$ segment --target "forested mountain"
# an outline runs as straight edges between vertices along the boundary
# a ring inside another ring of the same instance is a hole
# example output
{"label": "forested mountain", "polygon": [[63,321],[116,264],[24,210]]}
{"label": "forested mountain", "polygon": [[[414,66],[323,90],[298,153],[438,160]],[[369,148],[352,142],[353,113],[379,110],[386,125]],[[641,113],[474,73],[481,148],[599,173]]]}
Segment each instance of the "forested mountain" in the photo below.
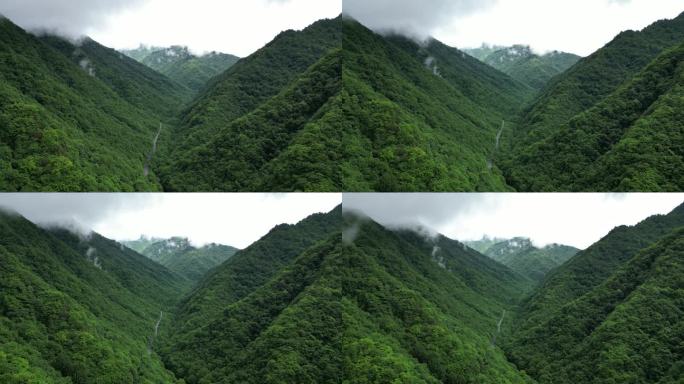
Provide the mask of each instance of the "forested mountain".
{"label": "forested mountain", "polygon": [[[541,281],[549,271],[559,266],[574,256],[579,250],[573,247],[559,244],[552,244],[539,248],[533,245],[530,239],[520,237],[502,241],[492,244],[481,251],[485,255],[507,266],[513,270],[535,281]],[[470,247],[470,243],[465,243]]]}
{"label": "forested mountain", "polygon": [[682,285],[684,281],[684,205],[666,216],[655,216],[633,227],[620,227],[555,271],[525,305],[516,322],[514,333],[506,343],[506,349],[515,363],[542,383],[615,382],[678,383],[684,376],[682,341],[684,333],[684,314]]}
{"label": "forested mountain", "polygon": [[344,124],[339,123],[343,135],[344,151],[348,159],[343,163],[344,189],[387,191],[443,191],[506,190],[507,186],[501,174],[490,160],[496,150],[498,133],[504,119],[514,114],[532,95],[531,89],[459,50],[448,47],[434,40],[422,45],[402,36],[382,36],[372,32],[354,20],[344,19],[343,74],[344,89],[342,95]]}
{"label": "forested mountain", "polygon": [[117,243],[95,234],[77,235],[62,229],[47,230],[38,227],[18,215],[1,212],[0,217],[0,381],[4,383],[96,383],[175,382],[174,375],[167,371],[153,349],[156,343],[155,326],[162,314],[171,311],[180,297],[189,287],[183,278]]}
{"label": "forested mountain", "polygon": [[390,382],[398,380],[420,383],[451,382],[458,379],[467,382],[527,382],[527,378],[513,367],[495,345],[497,324],[530,287],[527,279],[457,242],[442,237],[430,240],[410,231],[391,232],[371,222],[348,217],[347,225],[355,227],[356,237],[341,234],[342,215],[339,208],[326,215],[316,215],[294,226],[279,227],[213,271],[182,305],[164,354],[168,367],[189,383],[214,382],[266,383],[287,382],[337,383],[342,382]]}
{"label": "forested mountain", "polygon": [[521,45],[516,45],[509,47],[500,47],[492,48],[491,52],[483,48],[479,48],[472,50],[465,50],[465,52],[477,58],[491,66],[509,75],[513,78],[535,89],[540,90],[554,77],[559,74],[564,72],[580,60],[579,56],[565,52],[553,51],[540,55],[533,52],[529,46]]}
{"label": "forested mountain", "polygon": [[239,59],[238,57],[228,54],[217,52],[212,52],[198,56],[190,52],[188,47],[178,46],[173,46],[166,48],[158,48],[148,49],[140,48],[137,50],[123,52],[149,67],[167,76],[171,79],[179,83],[196,92],[202,90],[212,78],[222,73],[236,63]]}
{"label": "forested mountain", "polygon": [[[229,377],[235,379],[241,369],[241,375],[252,374],[251,381],[257,382],[260,378],[253,366],[239,367],[248,363],[242,359],[259,347],[257,338],[270,327],[273,318],[280,315],[286,305],[296,297],[315,275],[320,273],[316,265],[323,258],[333,258],[334,249],[340,243],[341,206],[326,214],[315,214],[294,225],[278,225],[263,237],[209,273],[198,285],[191,295],[184,300],[178,310],[176,319],[169,329],[169,336],[163,354],[168,367],[188,383],[227,381]],[[294,262],[300,255],[313,264],[291,272],[294,267]],[[273,380],[286,381],[273,366],[271,375]],[[287,282],[277,283],[278,277],[290,272]],[[232,367],[234,372],[229,375],[225,367]],[[281,302],[282,295],[287,298],[288,302]],[[251,345],[250,349],[244,348],[249,340]],[[321,328],[319,332],[334,331]],[[304,353],[294,349],[293,353]],[[293,333],[290,338],[297,339]],[[241,351],[234,350],[239,346]]]}
{"label": "forested mountain", "polygon": [[144,164],[160,122],[170,118],[167,114],[177,109],[189,96],[188,90],[146,67],[110,49],[103,47],[91,40],[85,40],[78,45],[53,37],[38,38],[25,32],[8,20],[0,17],[0,191],[112,191],[157,190],[161,188],[154,174],[145,175]]}
{"label": "forested mountain", "polygon": [[199,281],[208,271],[224,262],[234,255],[239,250],[233,247],[217,244],[209,244],[198,248],[190,244],[187,238],[174,237],[169,239],[162,240],[158,239],[150,239],[142,238],[138,240],[130,242],[124,242],[125,245],[145,256],[166,267],[170,270],[194,282]]}
{"label": "forested mountain", "polygon": [[337,133],[330,131],[330,99],[341,90],[341,69],[340,52],[342,31],[338,20],[321,20],[301,31],[285,31],[260,50],[239,62],[214,80],[182,117],[182,122],[177,132],[176,146],[170,151],[164,173],[164,185],[169,190],[223,190],[227,191],[250,190],[340,190],[336,159],[342,154]]}
{"label": "forested mountain", "polygon": [[517,189],[538,191],[593,190],[628,191],[632,190],[667,191],[683,189],[682,161],[681,106],[683,81],[682,56],[682,42],[684,38],[684,13],[675,19],[659,21],[639,32],[625,31],[604,47],[578,63],[565,73],[555,78],[526,112],[516,130],[507,159],[501,162],[508,182]]}

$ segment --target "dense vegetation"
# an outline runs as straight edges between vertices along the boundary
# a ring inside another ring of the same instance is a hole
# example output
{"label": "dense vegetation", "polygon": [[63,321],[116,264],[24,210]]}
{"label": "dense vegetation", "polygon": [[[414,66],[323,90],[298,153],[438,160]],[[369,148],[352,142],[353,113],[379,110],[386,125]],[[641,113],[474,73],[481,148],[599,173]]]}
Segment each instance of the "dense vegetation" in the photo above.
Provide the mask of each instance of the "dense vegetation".
{"label": "dense vegetation", "polygon": [[507,158],[500,162],[509,183],[518,190],[549,191],[581,190],[638,191],[669,191],[682,189],[682,145],[681,124],[683,71],[681,63],[682,45],[684,38],[684,13],[675,19],[660,21],[639,32],[627,31],[620,34],[610,43],[553,80],[526,112],[516,130]]}
{"label": "dense vegetation", "polygon": [[529,46],[517,45],[509,47],[499,47],[487,49],[488,47],[477,48],[472,50],[468,49],[465,52],[495,68],[509,75],[513,78],[537,90],[541,89],[554,77],[559,74],[564,72],[575,64],[580,58],[579,56],[564,52],[554,51],[539,55],[533,52]]}
{"label": "dense vegetation", "polygon": [[541,281],[549,271],[559,266],[574,256],[579,250],[570,246],[555,244],[548,245],[541,248],[534,246],[529,238],[514,238],[512,239],[495,242],[488,239],[484,239],[473,243],[467,242],[468,246],[479,248],[481,253],[507,266],[513,270],[535,281]]}
{"label": "dense vegetation", "polygon": [[4,383],[146,383],[175,383],[174,375],[167,371],[154,351],[155,343],[154,327],[162,312],[172,311],[181,294],[189,288],[181,277],[117,243],[94,234],[88,236],[76,235],[64,230],[44,230],[16,215],[0,212],[0,381]]}
{"label": "dense vegetation", "polygon": [[[333,257],[325,253],[332,251],[331,244],[324,246],[325,251],[316,250],[319,244],[337,233],[338,241],[341,224],[341,206],[329,213],[313,215],[295,225],[280,225],[272,229],[267,235],[210,272],[199,284],[192,294],[184,300],[177,312],[177,318],[169,329],[169,335],[163,354],[168,367],[189,383],[219,382],[227,380],[228,374],[237,375],[236,371],[240,364],[256,364],[255,357],[237,361],[255,351],[246,349],[246,340],[254,340],[273,317],[282,312],[282,302],[272,303],[268,300],[285,295],[290,302],[308,282],[310,277],[319,273],[315,265],[297,271],[282,284],[273,282],[290,266],[297,257],[304,253],[314,258],[306,262],[319,263],[321,257]],[[272,380],[281,380],[279,371],[268,369],[264,365],[258,369],[264,374],[271,370]],[[241,372],[252,372],[254,382],[258,379],[255,366]],[[321,327],[320,332],[335,332]],[[288,334],[293,339],[297,338],[295,334]],[[230,365],[231,370],[223,370]],[[252,347],[259,347],[252,342]],[[235,317],[226,316],[233,313]]]}
{"label": "dense vegetation", "polygon": [[667,215],[654,216],[632,227],[620,227],[549,273],[541,285],[493,259],[539,251],[518,239],[488,245],[490,258],[457,241],[416,230],[390,230],[356,214],[342,214],[341,206],[326,214],[315,214],[294,225],[278,225],[261,239],[208,272],[191,291],[188,280],[151,260],[169,261],[172,249],[190,249],[183,239],[144,239],[129,245],[149,249],[150,259],[95,233],[85,237],[62,229],[41,229],[21,217],[2,213],[0,219],[0,381],[10,383],[269,383],[594,383],[678,383],[683,376],[684,294],[684,204]]}
{"label": "dense vegetation", "polygon": [[161,187],[153,173],[146,177],[143,172],[144,162],[159,122],[168,118],[167,112],[177,109],[188,96],[187,90],[140,64],[88,39],[77,46],[65,41],[48,37],[40,39],[23,31],[6,19],[0,19],[0,191],[114,191],[157,190]]}
{"label": "dense vegetation", "polygon": [[183,115],[175,146],[170,151],[167,166],[163,169],[165,187],[169,190],[338,190],[333,181],[336,172],[334,158],[341,153],[335,136],[320,133],[319,120],[325,119],[327,100],[340,91],[340,65],[339,54],[341,30],[336,20],[321,20],[301,31],[286,31],[277,36],[271,43],[218,76]]}
{"label": "dense vegetation", "polygon": [[525,305],[513,335],[506,342],[506,348],[513,361],[541,383],[576,383],[591,382],[614,383],[679,383],[684,375],[682,340],[684,336],[683,306],[684,250],[684,205],[669,215],[650,218],[634,227],[616,229],[603,239],[555,271]]}
{"label": "dense vegetation", "polygon": [[198,56],[190,52],[187,47],[177,46],[173,46],[168,48],[146,48],[142,47],[138,49],[130,51],[122,51],[126,54],[149,67],[165,75],[176,82],[185,86],[193,91],[198,92],[203,89],[210,79],[224,72],[238,61],[238,57],[228,54],[217,52],[212,52]]}
{"label": "dense vegetation", "polygon": [[594,107],[572,118],[563,129],[547,138],[528,147],[519,153],[511,167],[517,168],[510,172],[509,181],[526,190],[551,190],[649,191],[681,191],[684,187],[684,66],[684,43],[675,48],[664,52],[642,71]]}
{"label": "dense vegetation", "polygon": [[412,382],[421,383],[454,382],[529,382],[528,378],[513,367],[495,345],[497,324],[504,310],[510,310],[530,285],[525,278],[457,242],[440,237],[430,241],[411,231],[391,232],[372,222],[356,222],[357,218],[348,218],[347,225],[356,226],[358,236],[352,240],[340,233],[342,219],[339,208],[326,215],[316,215],[294,226],[277,227],[272,232],[213,271],[182,306],[163,354],[168,367],[189,383],[340,383]]}
{"label": "dense vegetation", "polygon": [[409,191],[442,191],[507,190],[506,185],[501,174],[490,160],[495,150],[497,134],[504,118],[516,112],[532,94],[530,89],[462,52],[435,41],[423,46],[400,36],[384,37],[374,33],[353,20],[344,20],[343,65],[343,90],[340,98],[343,121],[337,123],[342,136],[345,161],[341,163],[344,190]]}
{"label": "dense vegetation", "polygon": [[164,240],[160,239],[152,239],[141,237],[139,240],[123,243],[128,247],[158,263],[193,282],[199,281],[208,271],[224,262],[234,255],[239,250],[233,247],[217,244],[209,244],[198,248],[192,245],[187,238],[182,238],[176,237]]}

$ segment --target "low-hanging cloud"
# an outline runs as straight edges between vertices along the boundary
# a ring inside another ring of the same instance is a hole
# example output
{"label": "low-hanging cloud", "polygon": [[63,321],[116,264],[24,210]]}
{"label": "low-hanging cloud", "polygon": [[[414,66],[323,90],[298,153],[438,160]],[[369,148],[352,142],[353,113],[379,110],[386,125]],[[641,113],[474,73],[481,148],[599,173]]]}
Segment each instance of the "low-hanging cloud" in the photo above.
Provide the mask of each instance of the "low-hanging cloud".
{"label": "low-hanging cloud", "polygon": [[352,17],[366,26],[377,31],[396,32],[422,39],[430,37],[434,30],[447,23],[451,23],[474,12],[486,9],[495,4],[497,0],[360,0],[343,0],[343,14]]}
{"label": "low-hanging cloud", "polygon": [[422,193],[418,194],[343,194],[343,210],[361,212],[386,227],[424,227],[458,240],[477,240],[486,235],[495,238],[529,237],[537,246],[559,243],[582,248],[588,247],[618,225],[633,225],[654,214],[665,214],[684,202],[684,194],[523,194],[519,193],[503,194],[463,194],[455,193],[437,194]]}
{"label": "low-hanging cloud", "polygon": [[1,0],[0,5],[0,13],[26,30],[47,31],[73,38],[84,36],[89,30],[107,22],[108,18],[113,14],[144,4],[148,0]]}

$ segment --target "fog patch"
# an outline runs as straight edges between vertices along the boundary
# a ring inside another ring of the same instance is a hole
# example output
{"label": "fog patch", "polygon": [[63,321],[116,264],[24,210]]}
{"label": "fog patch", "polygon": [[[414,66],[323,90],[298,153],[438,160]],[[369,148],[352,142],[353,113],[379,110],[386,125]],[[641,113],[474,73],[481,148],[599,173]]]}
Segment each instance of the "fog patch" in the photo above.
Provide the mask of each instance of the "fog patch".
{"label": "fog patch", "polygon": [[377,32],[384,33],[398,33],[414,39],[423,41],[428,38],[438,29],[452,24],[461,18],[478,11],[484,10],[495,4],[497,0],[374,0],[370,1],[364,0],[343,0],[343,14],[355,19],[367,27]]}
{"label": "fog patch", "polygon": [[358,221],[353,223],[347,227],[342,231],[342,241],[344,245],[352,245],[358,236],[360,229],[360,224]]}

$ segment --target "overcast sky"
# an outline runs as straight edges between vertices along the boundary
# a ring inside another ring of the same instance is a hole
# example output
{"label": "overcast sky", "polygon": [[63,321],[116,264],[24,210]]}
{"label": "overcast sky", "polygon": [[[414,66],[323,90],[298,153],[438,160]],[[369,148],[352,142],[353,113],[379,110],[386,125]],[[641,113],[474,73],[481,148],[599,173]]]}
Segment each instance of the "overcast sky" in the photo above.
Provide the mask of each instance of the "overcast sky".
{"label": "overcast sky", "polygon": [[289,29],[301,29],[320,19],[337,17],[342,11],[341,0],[113,0],[0,0],[0,12],[24,28],[56,30],[71,37],[86,35],[107,46],[115,48],[135,48],[141,43],[158,46],[186,45],[196,52],[219,51],[246,57],[269,42],[280,32]]}
{"label": "overcast sky", "polygon": [[684,1],[680,0],[344,0],[344,12],[354,17],[368,27],[379,30],[390,29],[403,31],[420,38],[432,36],[449,45],[462,48],[476,47],[484,43],[500,45],[529,44],[538,52],[560,50],[585,56],[590,54],[612,40],[619,32],[629,29],[639,30],[660,19],[673,18],[684,11]]}
{"label": "overcast sky", "polygon": [[481,239],[485,235],[498,238],[529,237],[538,246],[557,243],[586,248],[604,236],[613,228],[620,225],[633,225],[654,214],[665,214],[684,202],[684,194],[532,194],[510,193],[506,194],[343,194],[343,206],[345,210],[352,209],[361,211],[381,224],[388,226],[414,226],[419,225],[443,234],[450,238],[464,241]]}
{"label": "overcast sky", "polygon": [[8,208],[39,224],[76,226],[83,231],[92,230],[114,240],[133,240],[145,235],[152,237],[167,238],[175,236],[188,237],[196,246],[214,242],[244,248],[264,235],[276,225],[284,223],[293,224],[314,213],[328,212],[341,203],[342,194],[126,194],[25,194],[0,194],[0,207]]}

